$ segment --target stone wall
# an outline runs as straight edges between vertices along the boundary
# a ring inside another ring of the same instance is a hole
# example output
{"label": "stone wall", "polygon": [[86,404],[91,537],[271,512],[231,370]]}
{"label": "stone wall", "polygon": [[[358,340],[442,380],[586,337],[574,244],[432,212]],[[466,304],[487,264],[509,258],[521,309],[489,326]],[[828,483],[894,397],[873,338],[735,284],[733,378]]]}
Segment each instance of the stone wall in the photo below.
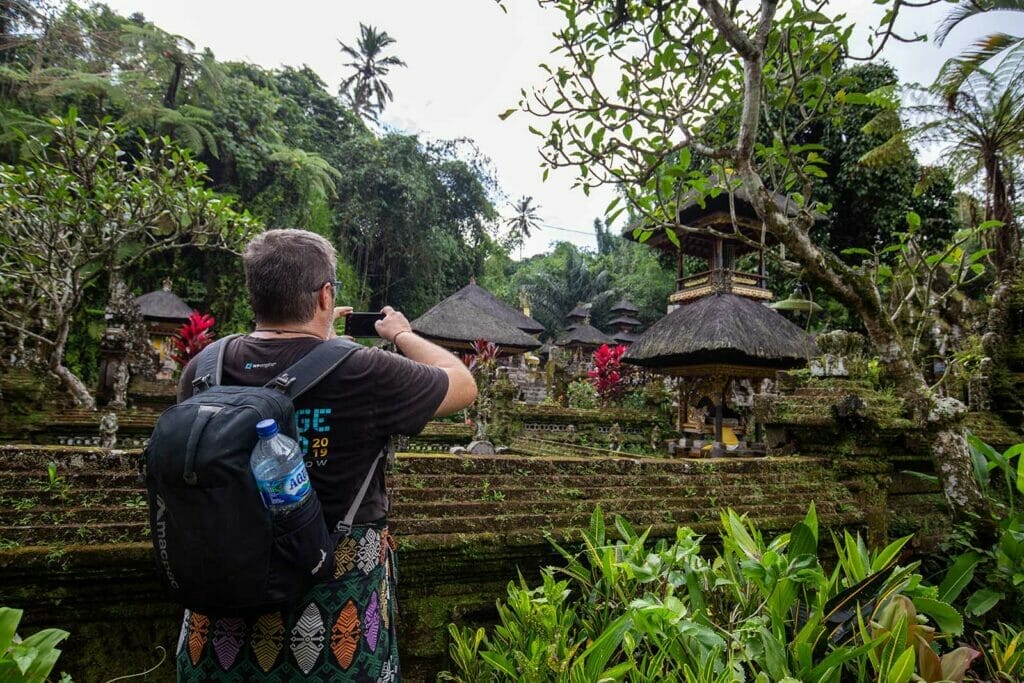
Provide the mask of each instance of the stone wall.
{"label": "stone wall", "polygon": [[[652,527],[653,536],[673,536],[678,524],[690,525],[702,532],[714,531],[720,511],[728,506],[756,517],[766,530],[787,530],[815,500],[823,526],[883,534],[887,494],[879,479],[892,473],[890,466],[872,458],[797,458],[679,460],[611,457],[598,449],[587,449],[588,457],[510,455],[502,457],[467,459],[443,455],[400,454],[391,482],[393,501],[392,526],[400,541],[400,648],[409,680],[430,679],[445,664],[448,621],[475,624],[494,620],[494,604],[518,573],[535,578],[539,567],[555,560],[546,536],[565,539],[570,530],[584,526],[595,506],[626,516],[636,525]],[[137,475],[138,452],[52,446],[0,446],[0,603],[26,609],[26,627],[58,626],[72,631],[61,666],[80,680],[100,680],[142,670],[156,662],[155,646],[173,649],[181,613],[161,598],[150,564],[143,491]],[[165,663],[157,680],[171,679],[172,666]],[[47,466],[56,465],[52,478]]]}
{"label": "stone wall", "polygon": [[[919,545],[932,548],[950,528],[938,486],[912,473],[932,473],[926,437],[905,414],[900,398],[860,382],[833,379],[789,387],[781,395],[757,395],[752,409],[765,430],[769,458],[667,459],[652,447],[652,414],[627,410],[583,410],[514,404],[504,414],[512,450],[503,456],[468,458],[448,456],[448,447],[469,441],[473,428],[458,422],[434,422],[417,438],[404,441],[390,484],[393,501],[392,527],[400,543],[400,644],[407,680],[430,680],[445,664],[448,621],[472,625],[493,622],[494,604],[520,572],[531,581],[540,567],[557,560],[546,538],[565,539],[585,524],[596,505],[651,530],[654,537],[672,537],[680,524],[713,534],[721,511],[728,507],[751,514],[767,532],[789,530],[813,500],[826,528],[860,530],[873,542],[913,532]],[[26,627],[60,626],[72,632],[60,665],[81,680],[102,680],[146,669],[157,660],[156,645],[173,650],[181,612],[162,599],[150,565],[144,494],[138,474],[139,450],[114,450],[81,444],[97,431],[101,414],[54,406],[31,380],[0,378],[5,393],[0,418],[0,440],[16,438],[23,444],[0,446],[0,603],[26,609]],[[157,414],[159,390],[148,388],[152,401],[118,413],[121,443],[137,444],[148,435]],[[966,418],[972,429],[998,447],[1021,440],[1019,434],[998,415],[980,412]],[[607,450],[608,432],[617,423],[630,457]],[[173,667],[167,662],[152,680],[171,680]]]}

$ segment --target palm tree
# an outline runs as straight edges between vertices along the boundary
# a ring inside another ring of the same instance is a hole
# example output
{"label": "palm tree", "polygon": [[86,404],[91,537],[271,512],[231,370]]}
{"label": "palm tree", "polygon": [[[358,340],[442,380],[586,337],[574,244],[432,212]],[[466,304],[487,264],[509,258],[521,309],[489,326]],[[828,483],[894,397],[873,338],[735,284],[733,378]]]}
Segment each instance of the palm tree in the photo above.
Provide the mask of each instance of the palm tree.
{"label": "palm tree", "polygon": [[541,219],[537,212],[541,207],[533,204],[533,197],[525,195],[511,205],[515,215],[505,220],[504,224],[510,231],[508,241],[509,247],[522,246],[526,239],[530,237],[531,231],[539,227]]}
{"label": "palm tree", "polygon": [[382,53],[385,47],[397,42],[384,31],[378,32],[376,28],[360,23],[360,35],[356,49],[338,40],[342,52],[353,60],[344,65],[353,69],[353,73],[343,81],[340,87],[340,94],[348,103],[356,114],[375,121],[388,102],[393,101],[393,93],[383,79],[389,72],[391,67],[407,66],[402,60],[393,56],[382,57]]}
{"label": "palm tree", "polygon": [[[1024,37],[998,32],[982,37],[956,58],[948,60],[941,70],[937,82],[947,98],[952,98],[973,72],[979,69],[992,58],[1002,54],[1004,60],[1012,60],[1019,65],[1024,63]],[[963,22],[975,16],[997,11],[1024,12],[1024,0],[961,0],[945,17],[936,31],[936,42],[941,46],[953,30]]]}
{"label": "palm tree", "polygon": [[1013,199],[1017,165],[1024,147],[1024,75],[1020,74],[1014,60],[1003,60],[992,72],[979,68],[969,73],[958,91],[950,100],[941,83],[933,86],[931,93],[942,100],[918,108],[928,119],[917,130],[917,137],[921,142],[946,144],[943,156],[961,184],[980,183],[983,189],[984,203],[984,219],[998,221],[1003,225],[987,233],[988,246],[993,249],[992,261],[997,273],[1002,274],[1015,266],[1021,253],[1020,232],[1014,213]]}

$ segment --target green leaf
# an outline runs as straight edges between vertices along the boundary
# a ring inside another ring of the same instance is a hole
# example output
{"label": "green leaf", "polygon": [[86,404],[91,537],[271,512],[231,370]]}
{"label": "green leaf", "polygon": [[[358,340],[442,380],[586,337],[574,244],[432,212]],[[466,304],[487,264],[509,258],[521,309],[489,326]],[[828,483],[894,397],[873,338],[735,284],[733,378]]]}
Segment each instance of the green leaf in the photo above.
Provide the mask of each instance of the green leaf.
{"label": "green leaf", "polygon": [[963,631],[963,618],[949,603],[925,597],[913,597],[913,603],[918,611],[931,617],[943,632],[953,635],[961,635]]}
{"label": "green leaf", "polygon": [[685,170],[690,168],[692,161],[692,154],[690,148],[682,148],[679,153],[678,167]]}
{"label": "green leaf", "polygon": [[802,522],[798,522],[793,528],[790,535],[789,550],[789,557],[791,561],[797,557],[804,555],[817,555],[817,541],[814,534],[810,528]]}
{"label": "green leaf", "polygon": [[969,551],[958,556],[946,574],[938,589],[938,599],[943,602],[951,604],[957,599],[963,590],[973,579],[975,569],[983,558],[978,552]]}
{"label": "green leaf", "polygon": [[918,230],[921,226],[921,219],[919,215],[915,212],[912,211],[907,213],[906,218],[908,226],[911,232]]}
{"label": "green leaf", "polygon": [[585,662],[585,671],[588,680],[599,680],[600,674],[616,651],[626,631],[632,627],[632,619],[628,613],[621,616],[606,628],[599,637],[592,642],[581,655]]}
{"label": "green leaf", "polygon": [[669,241],[673,243],[677,249],[681,247],[679,235],[674,230],[670,228],[666,228],[665,231],[667,238],[668,236]]}
{"label": "green leaf", "polygon": [[908,535],[894,541],[885,547],[874,559],[871,564],[872,571],[876,572],[887,566],[894,561],[901,550],[911,539],[913,535]]}
{"label": "green leaf", "polygon": [[512,115],[519,110],[516,108],[511,108],[499,114],[499,119],[504,121],[508,119]]}
{"label": "green leaf", "polygon": [[23,614],[22,610],[5,607],[0,607],[0,654],[5,653],[13,640],[18,625]]}
{"label": "green leaf", "polygon": [[499,653],[488,651],[480,652],[480,656],[494,668],[509,676],[514,680],[519,680],[518,673],[512,663],[505,657]]}
{"label": "green leaf", "polygon": [[605,525],[603,516],[603,512],[599,504],[591,515],[590,526],[593,542],[597,546],[603,546],[605,543]]}
{"label": "green leaf", "polygon": [[913,674],[915,669],[915,655],[913,647],[906,649],[895,661],[892,665],[885,680],[888,683],[907,683]]}
{"label": "green leaf", "polygon": [[983,615],[989,611],[1005,597],[1005,594],[988,588],[983,588],[974,593],[968,600],[965,607],[965,612],[973,616],[979,616]]}

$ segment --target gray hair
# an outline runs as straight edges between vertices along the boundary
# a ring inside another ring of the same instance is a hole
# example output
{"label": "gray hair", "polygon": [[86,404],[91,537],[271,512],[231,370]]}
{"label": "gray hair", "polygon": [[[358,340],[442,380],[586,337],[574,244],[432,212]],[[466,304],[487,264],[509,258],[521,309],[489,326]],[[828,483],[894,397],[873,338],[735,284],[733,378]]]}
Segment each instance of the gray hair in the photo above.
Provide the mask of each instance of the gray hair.
{"label": "gray hair", "polygon": [[259,234],[246,247],[243,259],[249,301],[258,322],[270,324],[305,323],[314,317],[319,290],[326,283],[334,280],[336,269],[336,251],[328,240],[312,232],[295,229],[272,229]]}

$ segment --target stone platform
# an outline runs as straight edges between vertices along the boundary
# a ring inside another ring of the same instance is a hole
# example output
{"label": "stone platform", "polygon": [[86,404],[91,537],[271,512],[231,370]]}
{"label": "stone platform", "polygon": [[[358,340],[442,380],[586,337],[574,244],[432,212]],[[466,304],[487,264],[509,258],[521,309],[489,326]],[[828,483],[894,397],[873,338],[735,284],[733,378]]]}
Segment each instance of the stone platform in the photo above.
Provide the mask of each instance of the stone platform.
{"label": "stone platform", "polygon": [[[638,527],[651,526],[653,537],[673,537],[679,524],[712,534],[726,506],[753,516],[767,532],[788,530],[814,501],[824,528],[860,530],[878,542],[912,518],[917,529],[942,528],[942,497],[921,480],[897,472],[928,465],[909,455],[905,463],[869,457],[786,457],[679,460],[617,456],[599,449],[581,449],[575,457],[567,445],[534,437],[514,443],[515,452],[501,456],[465,458],[439,454],[401,453],[391,478],[392,528],[399,540],[400,648],[407,680],[430,680],[446,666],[448,621],[479,625],[494,620],[494,604],[519,572],[533,582],[540,567],[558,562],[546,537],[571,542],[572,530],[584,527],[597,504],[608,514],[622,514]],[[25,627],[59,626],[72,632],[59,666],[79,680],[102,680],[143,670],[157,661],[156,646],[174,649],[181,611],[163,600],[151,567],[144,494],[138,475],[139,452],[73,446],[0,446],[0,603],[26,609]],[[172,680],[173,666],[167,663],[146,680]]]}

